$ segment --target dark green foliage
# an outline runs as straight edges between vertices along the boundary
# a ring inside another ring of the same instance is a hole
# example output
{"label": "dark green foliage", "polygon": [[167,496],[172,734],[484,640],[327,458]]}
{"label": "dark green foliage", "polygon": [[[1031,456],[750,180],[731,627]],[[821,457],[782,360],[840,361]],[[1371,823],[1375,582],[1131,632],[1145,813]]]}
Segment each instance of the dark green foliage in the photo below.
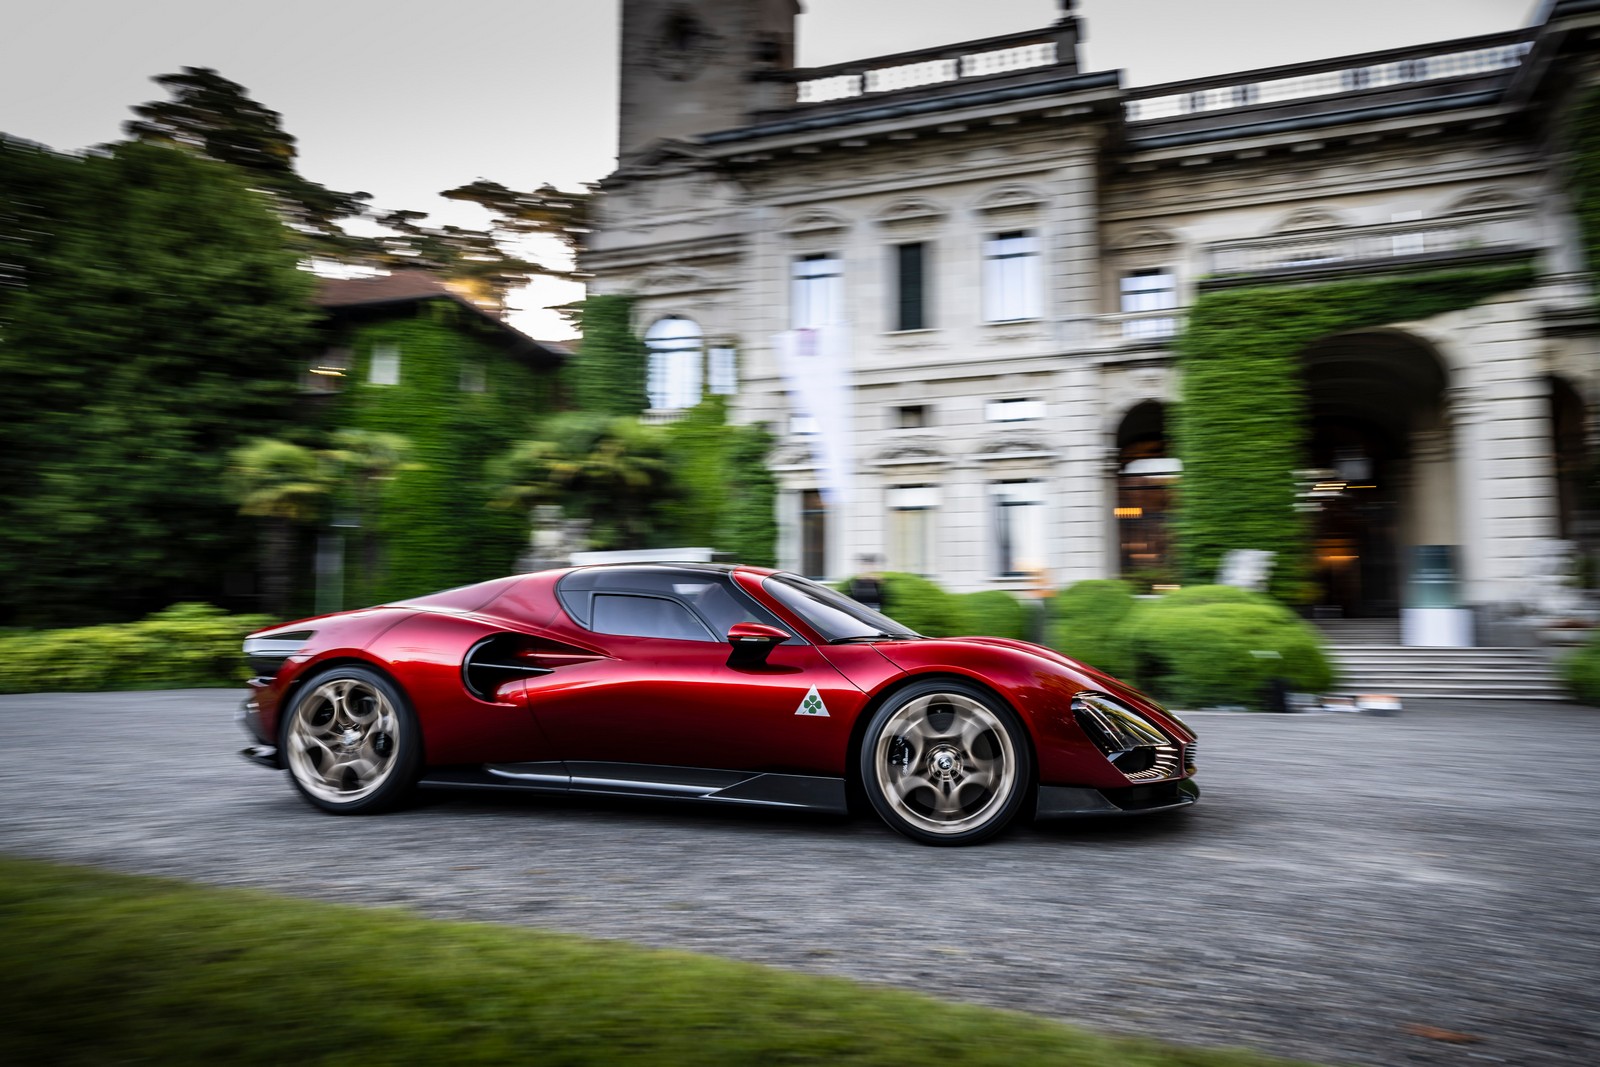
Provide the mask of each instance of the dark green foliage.
{"label": "dark green foliage", "polygon": [[1020,640],[1028,639],[1030,608],[1011,594],[1001,590],[986,590],[955,595],[959,616],[965,623],[966,632],[971,635],[999,637]]}
{"label": "dark green foliage", "polygon": [[883,612],[903,625],[925,636],[934,637],[956,636],[972,633],[972,621],[961,599],[923,577],[908,573],[890,572],[882,575],[883,591]]}
{"label": "dark green foliage", "polygon": [[[417,1064],[486,1065],[525,1061],[562,1067],[670,1065],[899,1065],[917,1057],[884,1036],[912,1031],[943,1067],[1057,1064],[1079,1067],[1267,1067],[1275,1061],[1244,1051],[1187,1049],[1145,1040],[1101,1036],[1031,1015],[940,1001],[924,995],[688,953],[650,950],[615,940],[592,940],[516,926],[436,922],[400,909],[376,910],[4,858],[0,863],[0,966],[8,978],[6,1027],[0,1028],[0,1063],[75,1066],[138,1063],[170,1065]],[[340,831],[395,834],[395,856],[403,855],[405,829],[384,826],[340,827]]]}
{"label": "dark green foliage", "polygon": [[760,426],[736,426],[726,423],[726,398],[712,395],[667,429],[672,475],[680,497],[673,511],[674,540],[682,544],[710,546],[728,554],[734,561],[761,566],[774,566],[776,555],[775,481],[764,460],[771,446],[771,435]]}
{"label": "dark green foliage", "polygon": [[[549,409],[548,389],[541,376],[497,345],[492,326],[454,301],[443,298],[415,304],[411,313],[355,326],[344,340],[356,358],[345,389],[327,414],[328,426],[400,435],[409,443],[402,466],[369,499],[358,521],[375,524],[380,537],[372,567],[349,567],[348,603],[359,604],[396,599],[511,573],[526,536],[526,513],[486,508],[494,492],[488,473],[489,462],[533,428],[534,420]],[[398,385],[377,385],[370,383],[371,354],[381,344],[398,349],[400,369]],[[483,392],[462,391],[463,369],[481,369],[486,384]],[[363,539],[359,534],[351,543],[348,559],[357,562],[367,553],[355,551]],[[344,503],[355,514],[358,501],[351,499]]]}
{"label": "dark green foliage", "polygon": [[1334,679],[1332,669],[1313,628],[1270,597],[1224,586],[1195,586],[1138,603],[1119,628],[1133,655],[1132,681],[1161,700],[1185,708],[1225,705],[1261,706],[1266,684],[1273,679],[1284,679],[1294,691],[1325,692]]}
{"label": "dark green foliage", "polygon": [[552,417],[542,426],[540,439],[522,441],[491,465],[495,504],[522,513],[537,505],[559,505],[567,518],[588,519],[592,546],[601,550],[659,547],[671,536],[672,522],[669,510],[678,497],[666,429],[627,418],[584,412],[567,412]]}
{"label": "dark green foliage", "polygon": [[1057,650],[1114,676],[1132,678],[1134,664],[1131,647],[1124,626],[1136,603],[1128,585],[1120,580],[1101,579],[1081,581],[1057,593],[1050,601],[1046,643]]}
{"label": "dark green foliage", "polygon": [[296,139],[282,129],[280,114],[253,101],[244,87],[209,68],[185,67],[179,72],[152,79],[172,94],[170,100],[152,102],[132,108],[139,117],[124,124],[125,133],[137,140],[167,145],[181,145],[247,173],[253,185],[271,192],[296,228],[293,232],[309,253],[332,258],[343,258],[370,250],[366,241],[346,235],[336,221],[362,214],[369,194],[337,192],[304,178],[295,170]]}
{"label": "dark green foliage", "polygon": [[1570,147],[1568,169],[1571,201],[1578,219],[1583,239],[1587,262],[1592,272],[1600,263],[1600,88],[1594,88],[1585,93],[1571,115],[1569,134]]}
{"label": "dark green foliage", "polygon": [[55,625],[134,617],[184,598],[226,602],[228,577],[248,573],[251,537],[221,483],[228,451],[247,438],[278,435],[293,414],[295,386],[314,314],[308,299],[313,280],[295,268],[295,255],[271,209],[231,169],[182,149],[137,143],[78,159],[0,141],[0,243],[8,266],[0,294],[0,486],[8,514],[0,527],[0,624]]}
{"label": "dark green foliage", "polygon": [[1534,279],[1531,266],[1484,268],[1306,286],[1277,286],[1204,292],[1195,304],[1179,346],[1183,377],[1183,403],[1177,408],[1175,440],[1184,465],[1178,527],[1182,565],[1187,581],[1211,581],[1224,554],[1231,549],[1265,549],[1278,553],[1270,584],[1274,595],[1294,602],[1306,597],[1308,572],[1307,520],[1295,508],[1294,470],[1305,463],[1309,429],[1298,357],[1302,349],[1320,338],[1363,327],[1422,319],[1475,304],[1495,294],[1527,286]]}
{"label": "dark green foliage", "polygon": [[1582,646],[1565,654],[1559,662],[1560,674],[1573,698],[1585,704],[1600,706],[1600,631],[1596,631]]}
{"label": "dark green foliage", "polygon": [[566,400],[574,409],[595,414],[637,415],[648,407],[646,392],[647,348],[630,326],[634,299],[626,295],[598,295],[589,297],[578,305],[574,317],[584,336],[576,356],[565,365],[561,377]]}
{"label": "dark green foliage", "polygon": [[138,622],[58,630],[26,631],[0,636],[0,693],[88,691],[225,686],[239,685],[250,675],[240,649],[244,636],[271,623],[267,616],[231,616],[206,604],[178,604]]}

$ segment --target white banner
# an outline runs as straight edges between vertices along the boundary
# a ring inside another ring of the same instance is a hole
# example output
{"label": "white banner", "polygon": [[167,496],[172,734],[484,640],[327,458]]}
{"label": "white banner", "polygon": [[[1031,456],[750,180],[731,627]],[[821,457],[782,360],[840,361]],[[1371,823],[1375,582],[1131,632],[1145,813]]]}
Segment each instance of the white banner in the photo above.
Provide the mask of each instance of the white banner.
{"label": "white banner", "polygon": [[811,440],[812,453],[819,472],[819,487],[825,500],[831,507],[841,507],[849,501],[853,473],[852,412],[850,381],[849,327],[842,324],[815,328],[797,329],[774,335],[774,349],[790,390],[793,414],[812,418],[816,431]]}

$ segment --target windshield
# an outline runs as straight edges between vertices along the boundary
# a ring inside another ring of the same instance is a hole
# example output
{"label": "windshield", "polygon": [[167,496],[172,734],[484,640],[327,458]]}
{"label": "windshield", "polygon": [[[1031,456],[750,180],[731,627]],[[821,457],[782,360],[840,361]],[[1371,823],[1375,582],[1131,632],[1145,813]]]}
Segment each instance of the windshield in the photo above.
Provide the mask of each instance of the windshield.
{"label": "windshield", "polygon": [[801,618],[829,642],[871,637],[914,638],[920,635],[887,617],[828,587],[792,574],[783,573],[770,576],[763,583],[763,589],[776,600]]}

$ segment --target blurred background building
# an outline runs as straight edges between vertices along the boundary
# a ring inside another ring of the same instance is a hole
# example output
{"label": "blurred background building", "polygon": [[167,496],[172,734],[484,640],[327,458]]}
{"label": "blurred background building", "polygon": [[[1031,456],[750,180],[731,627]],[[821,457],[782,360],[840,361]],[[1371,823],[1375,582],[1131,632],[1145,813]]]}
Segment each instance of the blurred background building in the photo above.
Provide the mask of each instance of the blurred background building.
{"label": "blurred background building", "polygon": [[708,393],[731,393],[736,420],[767,423],[779,434],[780,565],[838,579],[869,554],[958,590],[1054,588],[1084,578],[1132,575],[1157,585],[1173,581],[1174,499],[1185,479],[1172,427],[1186,315],[1204,295],[1244,286],[1300,286],[1530,264],[1520,285],[1448,312],[1329,333],[1296,351],[1310,449],[1297,459],[1299,507],[1311,523],[1314,600],[1325,615],[1396,616],[1418,568],[1436,564],[1451,604],[1528,603],[1592,535],[1582,497],[1600,387],[1595,308],[1572,177],[1573,112],[1592,76],[1600,2],[1560,0],[1525,30],[1126,90],[1118,73],[1079,67],[1080,22],[1067,0],[1055,22],[1039,30],[810,70],[793,68],[796,0],[623,0],[619,168],[603,182],[583,266],[594,294],[634,293],[637,330],[650,347],[650,419],[668,422]]}

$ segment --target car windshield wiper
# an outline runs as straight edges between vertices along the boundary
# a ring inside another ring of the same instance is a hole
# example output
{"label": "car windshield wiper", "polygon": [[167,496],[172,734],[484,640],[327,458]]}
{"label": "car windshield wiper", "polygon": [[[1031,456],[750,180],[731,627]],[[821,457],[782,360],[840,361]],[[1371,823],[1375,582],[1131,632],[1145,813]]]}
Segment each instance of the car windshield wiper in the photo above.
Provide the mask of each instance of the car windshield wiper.
{"label": "car windshield wiper", "polygon": [[908,634],[898,634],[879,631],[869,634],[851,636],[834,639],[828,643],[833,644],[840,644],[867,641],[890,640],[910,640],[916,635]]}

